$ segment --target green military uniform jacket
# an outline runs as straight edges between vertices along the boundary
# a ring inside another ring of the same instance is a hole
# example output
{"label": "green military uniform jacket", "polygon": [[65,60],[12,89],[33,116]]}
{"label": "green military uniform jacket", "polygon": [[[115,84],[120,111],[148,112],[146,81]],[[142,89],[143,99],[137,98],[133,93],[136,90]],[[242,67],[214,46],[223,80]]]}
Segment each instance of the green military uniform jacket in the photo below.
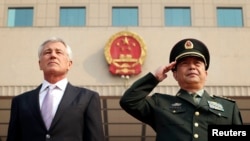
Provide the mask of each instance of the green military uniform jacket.
{"label": "green military uniform jacket", "polygon": [[151,96],[148,96],[152,90],[156,87],[159,82],[151,73],[149,73],[134,83],[130,88],[126,90],[120,101],[121,107],[128,113],[137,119],[151,126],[155,130],[156,134],[156,141],[207,141],[208,131],[208,125],[223,124],[228,124],[241,125],[242,121],[240,112],[235,101],[215,96],[211,96],[205,91],[200,101],[199,105],[195,104],[191,95],[184,90],[180,89],[176,96],[170,95],[165,94],[155,93]]}

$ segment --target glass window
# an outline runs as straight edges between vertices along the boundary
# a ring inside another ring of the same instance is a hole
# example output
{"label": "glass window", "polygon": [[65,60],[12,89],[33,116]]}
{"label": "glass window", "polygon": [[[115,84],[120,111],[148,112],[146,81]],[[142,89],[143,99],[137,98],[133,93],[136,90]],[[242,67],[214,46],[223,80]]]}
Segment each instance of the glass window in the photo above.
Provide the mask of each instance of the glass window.
{"label": "glass window", "polygon": [[138,8],[136,7],[113,7],[112,10],[112,26],[138,26]]}
{"label": "glass window", "polygon": [[60,10],[60,26],[85,26],[86,24],[86,9],[83,7],[61,7]]}
{"label": "glass window", "polygon": [[191,26],[191,17],[190,8],[188,7],[166,7],[164,13],[165,11],[165,26]]}
{"label": "glass window", "polygon": [[217,8],[217,25],[220,27],[242,27],[243,25],[243,18],[242,9],[240,8]]}
{"label": "glass window", "polygon": [[7,26],[10,27],[22,27],[33,26],[33,8],[9,8],[8,11],[8,21]]}

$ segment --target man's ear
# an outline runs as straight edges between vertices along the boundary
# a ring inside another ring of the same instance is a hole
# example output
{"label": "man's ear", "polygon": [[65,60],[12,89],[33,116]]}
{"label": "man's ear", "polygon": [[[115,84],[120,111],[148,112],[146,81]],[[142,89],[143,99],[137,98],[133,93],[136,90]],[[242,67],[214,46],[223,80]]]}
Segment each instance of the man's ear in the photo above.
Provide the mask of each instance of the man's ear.
{"label": "man's ear", "polygon": [[207,80],[208,72],[209,71],[205,71],[206,75],[206,79],[204,80]]}
{"label": "man's ear", "polygon": [[73,62],[74,61],[70,60],[68,66],[68,71],[72,66]]}
{"label": "man's ear", "polygon": [[40,70],[42,70],[41,64],[40,60],[38,61]]}
{"label": "man's ear", "polygon": [[174,71],[173,72],[173,76],[177,82],[177,74],[176,70]]}

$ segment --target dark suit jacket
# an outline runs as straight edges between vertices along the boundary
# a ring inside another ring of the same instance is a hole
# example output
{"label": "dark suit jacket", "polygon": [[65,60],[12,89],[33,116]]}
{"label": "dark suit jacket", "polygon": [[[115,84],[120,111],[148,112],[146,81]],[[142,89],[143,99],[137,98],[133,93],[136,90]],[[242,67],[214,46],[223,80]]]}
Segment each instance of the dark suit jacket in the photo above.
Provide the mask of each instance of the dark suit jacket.
{"label": "dark suit jacket", "polygon": [[207,133],[208,125],[225,124],[236,124],[241,125],[242,123],[241,115],[237,106],[234,101],[219,97],[211,96],[205,91],[198,106],[193,100],[192,96],[183,90],[179,90],[176,96],[170,95],[165,94],[155,93],[151,96],[148,96],[150,92],[154,89],[159,82],[151,73],[149,73],[134,83],[124,94],[120,101],[120,104],[123,109],[131,115],[141,121],[148,124],[155,130],[156,134],[156,140],[159,141],[193,141],[195,136],[197,141],[207,141]]}
{"label": "dark suit jacket", "polygon": [[95,92],[85,88],[76,87],[68,83],[65,92],[59,105],[51,126],[49,130],[47,130],[43,121],[40,110],[39,103],[39,92],[41,85],[35,89],[20,95],[14,97],[12,101],[11,112],[7,141],[47,141],[45,140],[54,141],[104,141],[104,137],[102,123],[100,101],[99,95]]}

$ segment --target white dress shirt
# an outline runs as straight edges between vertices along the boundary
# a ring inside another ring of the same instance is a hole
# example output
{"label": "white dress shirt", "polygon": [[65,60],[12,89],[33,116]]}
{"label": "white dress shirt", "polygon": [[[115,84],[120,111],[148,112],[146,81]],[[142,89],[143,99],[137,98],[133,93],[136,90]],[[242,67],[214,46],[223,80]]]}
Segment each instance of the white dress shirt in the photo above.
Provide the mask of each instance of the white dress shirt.
{"label": "white dress shirt", "polygon": [[[68,82],[67,78],[66,78],[52,85],[57,85],[56,86],[56,87],[53,91],[52,93],[53,97],[53,110],[52,112],[53,116],[54,116],[57,110],[59,104],[62,98],[66,88]],[[40,109],[41,109],[44,98],[47,92],[48,86],[51,85],[48,81],[44,80],[42,84],[42,86],[39,93],[39,99]]]}

